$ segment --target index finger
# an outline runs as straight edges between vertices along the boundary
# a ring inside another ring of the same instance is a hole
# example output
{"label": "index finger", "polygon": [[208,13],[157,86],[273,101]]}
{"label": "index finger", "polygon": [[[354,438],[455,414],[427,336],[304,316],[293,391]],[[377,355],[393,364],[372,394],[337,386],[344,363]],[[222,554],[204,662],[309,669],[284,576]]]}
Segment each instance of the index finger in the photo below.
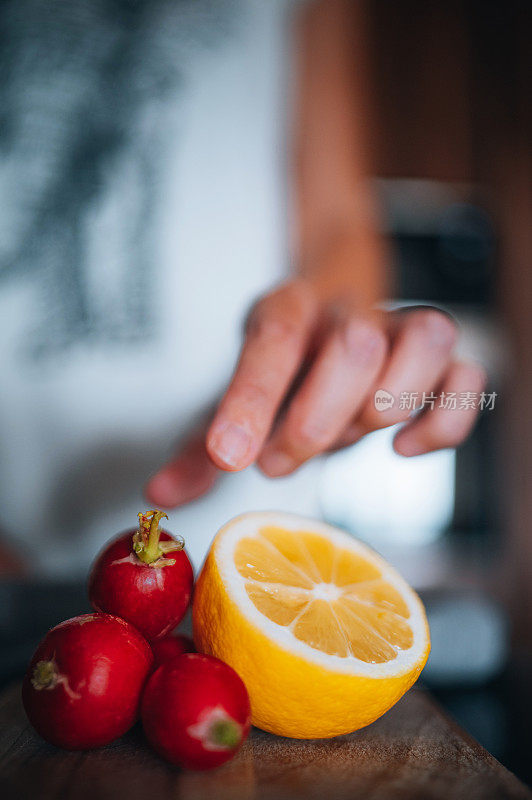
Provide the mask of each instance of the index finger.
{"label": "index finger", "polygon": [[217,411],[207,435],[206,444],[208,453],[218,467],[232,471],[241,470],[253,462],[263,446],[287,391],[299,371],[316,318],[316,303],[310,290],[299,280],[285,285],[259,302],[250,316],[244,343],[234,375]]}

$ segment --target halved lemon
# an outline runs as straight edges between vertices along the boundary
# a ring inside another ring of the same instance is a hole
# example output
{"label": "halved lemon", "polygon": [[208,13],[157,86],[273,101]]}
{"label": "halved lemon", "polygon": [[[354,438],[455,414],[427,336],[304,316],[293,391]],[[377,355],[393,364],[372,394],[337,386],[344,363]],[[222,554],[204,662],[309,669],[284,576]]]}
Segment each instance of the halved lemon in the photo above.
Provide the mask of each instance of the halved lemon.
{"label": "halved lemon", "polygon": [[196,584],[193,607],[194,637],[198,648],[229,663],[243,679],[250,695],[253,724],[275,734],[297,738],[330,737],[359,729],[381,716],[412,686],[423,668],[430,650],[429,629],[421,600],[396,571],[368,547],[341,530],[317,521],[279,512],[255,512],[241,515],[227,523],[217,534]]}

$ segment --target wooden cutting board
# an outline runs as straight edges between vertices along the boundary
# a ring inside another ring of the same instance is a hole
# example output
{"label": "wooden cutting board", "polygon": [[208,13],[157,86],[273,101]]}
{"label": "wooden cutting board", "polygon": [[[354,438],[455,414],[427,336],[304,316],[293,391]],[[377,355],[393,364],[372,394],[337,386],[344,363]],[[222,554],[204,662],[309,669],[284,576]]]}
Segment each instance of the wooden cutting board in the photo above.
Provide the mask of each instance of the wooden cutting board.
{"label": "wooden cutting board", "polygon": [[0,695],[0,800],[170,800],[353,800],[360,798],[375,800],[432,800],[473,800],[489,798],[532,798],[532,793],[476,742],[446,717],[426,692],[417,688],[413,689],[385,716],[369,727],[356,733],[329,740],[304,741],[285,739],[254,730],[236,758],[219,769],[205,773],[182,772],[161,760],[147,748],[139,727],[109,747],[82,753],[60,751],[41,740],[27,723],[20,701],[20,687],[17,683]]}

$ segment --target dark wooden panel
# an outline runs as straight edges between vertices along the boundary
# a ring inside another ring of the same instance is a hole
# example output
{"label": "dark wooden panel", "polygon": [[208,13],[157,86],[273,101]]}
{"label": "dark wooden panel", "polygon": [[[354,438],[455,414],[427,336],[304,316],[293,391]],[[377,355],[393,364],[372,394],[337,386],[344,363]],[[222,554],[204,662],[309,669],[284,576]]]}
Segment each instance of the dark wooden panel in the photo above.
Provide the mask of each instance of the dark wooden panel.
{"label": "dark wooden panel", "polygon": [[299,741],[279,738],[254,730],[237,758],[223,767],[209,773],[182,772],[164,763],[145,746],[140,728],[109,747],[86,753],[63,752],[42,741],[27,724],[20,702],[20,687],[16,685],[5,691],[0,700],[0,775],[2,800],[33,798],[40,800],[123,800],[178,800],[300,800],[353,800],[357,797],[374,800],[413,799],[472,800],[490,798],[532,798],[532,794],[509,772],[443,714],[426,693],[419,689],[412,690],[389,713],[364,731],[330,740]]}

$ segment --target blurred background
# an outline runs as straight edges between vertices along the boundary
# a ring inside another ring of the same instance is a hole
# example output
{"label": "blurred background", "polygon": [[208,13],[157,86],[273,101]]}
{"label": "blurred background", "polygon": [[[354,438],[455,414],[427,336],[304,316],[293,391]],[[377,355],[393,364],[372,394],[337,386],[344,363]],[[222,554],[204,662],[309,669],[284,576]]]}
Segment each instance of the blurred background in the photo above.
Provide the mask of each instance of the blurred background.
{"label": "blurred background", "polygon": [[[243,85],[243,96],[263,81],[262,60],[279,65],[291,55],[282,30],[280,3],[255,8],[270,38],[248,42],[250,70],[243,77],[234,54],[247,13],[239,2],[200,3],[200,18],[188,2],[174,40],[167,24],[168,3],[156,3],[147,29],[141,3],[108,3],[108,17],[100,17],[83,1],[52,23],[37,3],[1,3],[6,82],[3,87],[0,183],[2,198],[0,285],[4,344],[0,346],[0,476],[4,543],[0,589],[0,680],[5,683],[20,676],[35,645],[48,627],[87,608],[82,575],[100,545],[136,519],[142,482],[161,462],[170,437],[185,429],[213,399],[212,382],[222,388],[238,347],[240,324],[249,300],[284,271],[279,241],[261,241],[256,218],[267,219],[281,232],[283,204],[268,175],[280,171],[280,157],[260,169],[253,153],[278,135],[273,98],[278,75],[274,69],[263,88],[270,105],[241,107],[209,77],[216,65],[226,84]],[[392,561],[423,595],[432,628],[433,650],[422,679],[463,726],[519,777],[532,783],[530,716],[532,709],[532,531],[532,240],[532,9],[529,2],[484,0],[374,2],[366,2],[375,175],[384,233],[392,244],[397,303],[430,303],[450,310],[460,323],[460,351],[486,365],[494,400],[464,447],[408,460],[392,453],[393,430],[380,431],[354,446],[311,465],[312,499],[297,499],[310,483],[308,475],[281,480],[277,491],[252,468],[236,485],[223,481],[209,500],[171,515],[177,529],[188,536],[196,567],[218,525],[247,508],[272,506],[318,514],[363,538]],[[184,303],[175,314],[146,266],[154,249],[163,261],[175,243],[188,268],[185,286],[195,292],[206,327]],[[182,344],[183,373],[176,379],[154,363],[150,344],[160,320]],[[220,222],[207,245],[196,217],[223,218],[223,196],[232,191],[242,199],[233,230]],[[68,59],[53,47],[65,32],[71,43],[88,30],[93,38],[85,46],[107,64],[107,83],[81,49]],[[186,220],[176,238],[154,241],[162,205]],[[194,173],[174,173],[167,136],[179,136]],[[110,428],[102,433],[97,409],[105,391],[117,397]],[[136,399],[156,374],[152,417],[146,421]],[[215,273],[220,271],[236,287],[220,309]],[[114,386],[118,356],[125,356],[135,366],[133,376]],[[76,125],[87,131],[82,148],[68,150],[68,134]],[[155,145],[167,154],[161,176],[146,153]],[[71,437],[59,457],[54,450],[66,414]],[[259,251],[263,263],[252,276],[243,265]],[[134,258],[124,267],[116,241],[125,242]],[[48,534],[55,542],[45,557],[34,552]],[[70,183],[54,181],[68,155]],[[136,153],[133,162],[115,163],[120,148]],[[120,177],[103,193],[109,163]],[[177,392],[184,410],[176,427],[173,403]],[[103,339],[111,342],[105,365],[97,346]],[[42,57],[49,71],[35,72],[31,64]],[[251,213],[244,200],[251,192],[259,199]],[[147,187],[164,188],[159,206]],[[186,112],[194,122],[184,132],[180,115]],[[179,189],[172,189],[167,175],[180,174]],[[195,373],[195,344],[205,360]],[[213,186],[213,164],[226,164]],[[200,285],[211,278],[215,289],[205,295]],[[92,363],[87,380],[75,365]],[[245,135],[235,147],[233,132],[238,128]],[[82,269],[86,246],[93,255]],[[214,138],[210,118],[219,122]]]}

